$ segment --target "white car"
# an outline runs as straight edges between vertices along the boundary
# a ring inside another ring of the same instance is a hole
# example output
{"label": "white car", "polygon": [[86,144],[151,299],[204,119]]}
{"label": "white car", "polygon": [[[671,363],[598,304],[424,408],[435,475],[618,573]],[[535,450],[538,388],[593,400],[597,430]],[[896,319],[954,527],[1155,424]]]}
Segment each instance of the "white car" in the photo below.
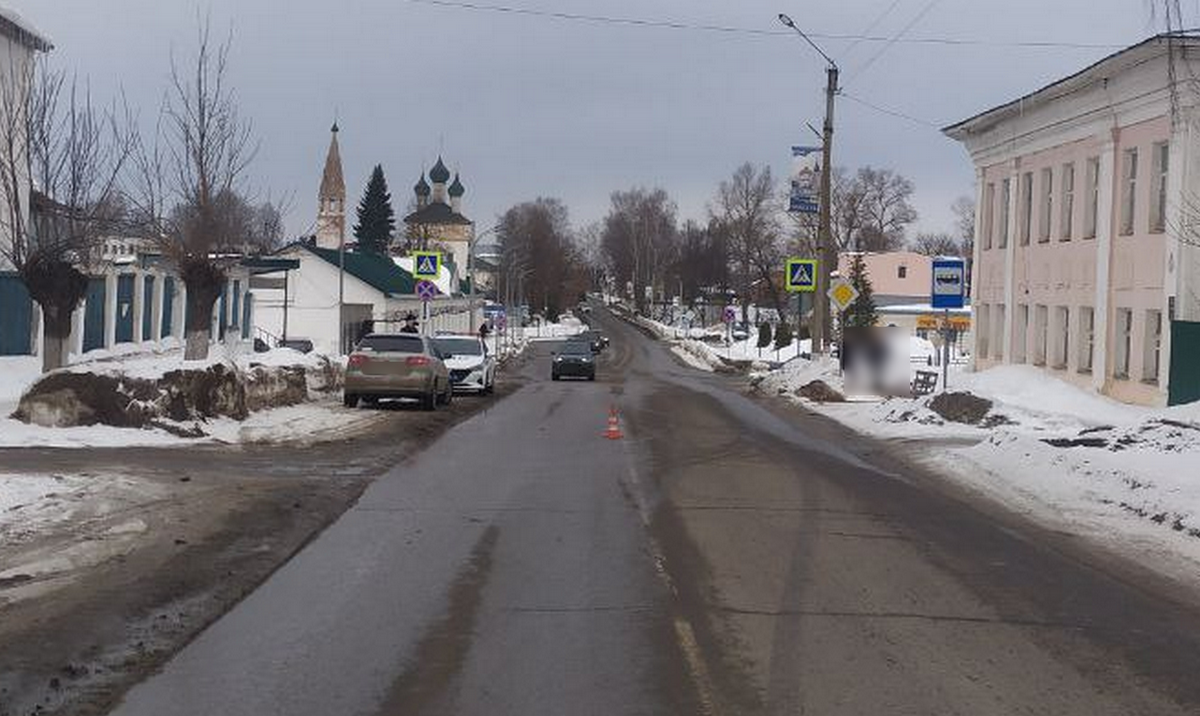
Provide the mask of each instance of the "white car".
{"label": "white car", "polygon": [[471,391],[481,393],[490,393],[494,391],[495,383],[496,362],[481,339],[468,335],[440,335],[435,338],[435,344],[444,356],[443,361],[449,372],[451,384],[456,391]]}

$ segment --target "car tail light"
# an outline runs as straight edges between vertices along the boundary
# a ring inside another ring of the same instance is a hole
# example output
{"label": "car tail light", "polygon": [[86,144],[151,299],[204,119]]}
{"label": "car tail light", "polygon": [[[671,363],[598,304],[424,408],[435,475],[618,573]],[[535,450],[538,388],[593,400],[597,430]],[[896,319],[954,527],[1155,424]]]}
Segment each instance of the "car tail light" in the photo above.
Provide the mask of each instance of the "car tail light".
{"label": "car tail light", "polygon": [[368,356],[361,354],[353,354],[349,356],[348,363],[349,367],[360,367],[364,365],[368,362]]}
{"label": "car tail light", "polygon": [[426,366],[430,364],[430,360],[428,357],[421,355],[408,357],[406,360],[406,364],[410,366]]}

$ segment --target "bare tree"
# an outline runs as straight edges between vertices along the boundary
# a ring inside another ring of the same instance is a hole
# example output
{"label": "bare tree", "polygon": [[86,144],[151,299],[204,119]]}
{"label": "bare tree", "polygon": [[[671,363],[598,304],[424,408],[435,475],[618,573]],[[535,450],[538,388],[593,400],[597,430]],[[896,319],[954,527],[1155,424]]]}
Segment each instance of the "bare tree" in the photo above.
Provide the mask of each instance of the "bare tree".
{"label": "bare tree", "polygon": [[7,75],[0,78],[0,226],[9,240],[0,244],[0,253],[15,268],[41,312],[44,330],[43,371],[64,366],[74,313],[87,291],[87,274],[102,239],[120,226],[123,208],[118,196],[118,179],[134,145],[127,114],[114,106],[104,111],[93,106],[88,86],[49,68],[44,59],[12,64]]}
{"label": "bare tree", "polygon": [[539,198],[533,201],[521,203],[508,209],[499,222],[496,233],[501,245],[502,255],[510,258],[506,263],[516,271],[512,277],[519,282],[518,298],[527,298],[533,308],[543,310],[548,318],[555,317],[585,293],[590,283],[590,277],[582,255],[572,236],[566,207],[559,199]]}
{"label": "bare tree", "polygon": [[913,182],[889,169],[876,169],[868,166],[860,169],[855,180],[862,195],[862,216],[864,220],[855,242],[855,249],[862,251],[893,251],[903,246],[906,228],[917,219],[917,213],[909,201],[914,191]]}
{"label": "bare tree", "polygon": [[172,58],[170,87],[152,143],[143,143],[138,154],[136,188],[131,192],[142,230],[176,266],[187,292],[185,360],[207,358],[214,303],[225,287],[228,271],[239,259],[251,229],[241,196],[243,177],[257,150],[249,122],[240,116],[234,94],[227,81],[227,65],[231,39],[214,47],[206,20],[199,27],[197,49],[184,68]]}
{"label": "bare tree", "polygon": [[960,244],[960,254],[969,259],[973,254],[975,230],[975,216],[976,208],[975,201],[969,196],[960,196],[951,204],[951,209],[955,216],[954,227],[954,233]]}
{"label": "bare tree", "polygon": [[960,241],[950,234],[944,233],[919,233],[911,245],[912,250],[927,256],[960,256],[962,245]]}
{"label": "bare tree", "polygon": [[[783,310],[780,269],[783,263],[783,246],[780,237],[778,220],[781,209],[777,192],[769,166],[757,168],[749,163],[743,163],[729,179],[721,182],[712,211],[712,218],[727,232],[729,255],[731,259],[739,295],[742,300],[742,321],[747,320],[748,302],[756,294],[769,300],[777,310]],[[755,285],[761,287],[756,293]]]}
{"label": "bare tree", "polygon": [[665,293],[665,277],[678,257],[678,233],[676,225],[676,206],[663,189],[636,189],[614,192],[611,196],[611,206],[603,222],[601,245],[613,271],[613,276],[623,288],[625,284],[632,284],[635,303],[639,310],[644,310],[646,302],[646,289]]}

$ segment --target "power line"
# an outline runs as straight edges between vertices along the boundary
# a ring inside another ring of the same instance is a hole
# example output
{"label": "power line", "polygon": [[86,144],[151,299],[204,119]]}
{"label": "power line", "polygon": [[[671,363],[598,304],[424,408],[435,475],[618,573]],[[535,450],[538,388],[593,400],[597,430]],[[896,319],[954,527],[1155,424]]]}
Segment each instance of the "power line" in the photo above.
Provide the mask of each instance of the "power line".
{"label": "power line", "polygon": [[[513,6],[485,4],[461,0],[404,0],[409,3],[461,10],[536,17],[559,20],[631,27],[679,30],[750,36],[789,36],[790,31],[736,26],[673,21],[540,10]],[[1125,48],[1125,44],[1093,43],[1058,41],[995,41],[972,38],[959,38],[939,36],[913,37],[900,38],[866,34],[805,32],[811,37],[823,40],[951,46],[976,46],[1039,49],[1115,50]]]}
{"label": "power line", "polygon": [[906,120],[922,126],[934,129],[940,131],[940,126],[933,122],[912,116],[902,112],[880,106],[858,97],[843,91],[839,95],[858,104],[859,104],[881,113]]}
{"label": "power line", "polygon": [[855,77],[859,76],[872,66],[877,60],[899,41],[921,20],[938,4],[939,0],[930,0],[906,25],[872,56],[864,63],[857,68],[847,80],[847,85]]}
{"label": "power line", "polygon": [[[862,34],[867,37],[899,4],[902,0],[892,0],[885,10],[874,19],[864,30]],[[843,56],[847,56],[864,40],[858,39],[851,43],[843,52]]]}

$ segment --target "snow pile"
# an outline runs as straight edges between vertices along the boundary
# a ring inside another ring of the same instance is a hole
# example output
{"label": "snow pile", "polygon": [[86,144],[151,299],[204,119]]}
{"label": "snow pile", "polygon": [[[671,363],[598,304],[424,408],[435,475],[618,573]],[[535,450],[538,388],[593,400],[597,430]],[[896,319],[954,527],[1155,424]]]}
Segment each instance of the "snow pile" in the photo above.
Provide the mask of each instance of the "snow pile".
{"label": "snow pile", "polygon": [[[4,396],[25,396],[18,402],[0,403],[0,447],[37,446],[73,447],[88,446],[163,445],[208,436],[213,422],[227,417],[239,422],[256,412],[303,403],[340,388],[345,361],[284,348],[261,353],[232,354],[216,349],[206,361],[184,361],[180,351],[131,355],[120,358],[101,356],[99,360],[75,364],[43,376],[36,371],[36,360],[5,361],[31,370],[10,370],[0,382]],[[225,436],[240,434],[227,426],[219,431]]]}

